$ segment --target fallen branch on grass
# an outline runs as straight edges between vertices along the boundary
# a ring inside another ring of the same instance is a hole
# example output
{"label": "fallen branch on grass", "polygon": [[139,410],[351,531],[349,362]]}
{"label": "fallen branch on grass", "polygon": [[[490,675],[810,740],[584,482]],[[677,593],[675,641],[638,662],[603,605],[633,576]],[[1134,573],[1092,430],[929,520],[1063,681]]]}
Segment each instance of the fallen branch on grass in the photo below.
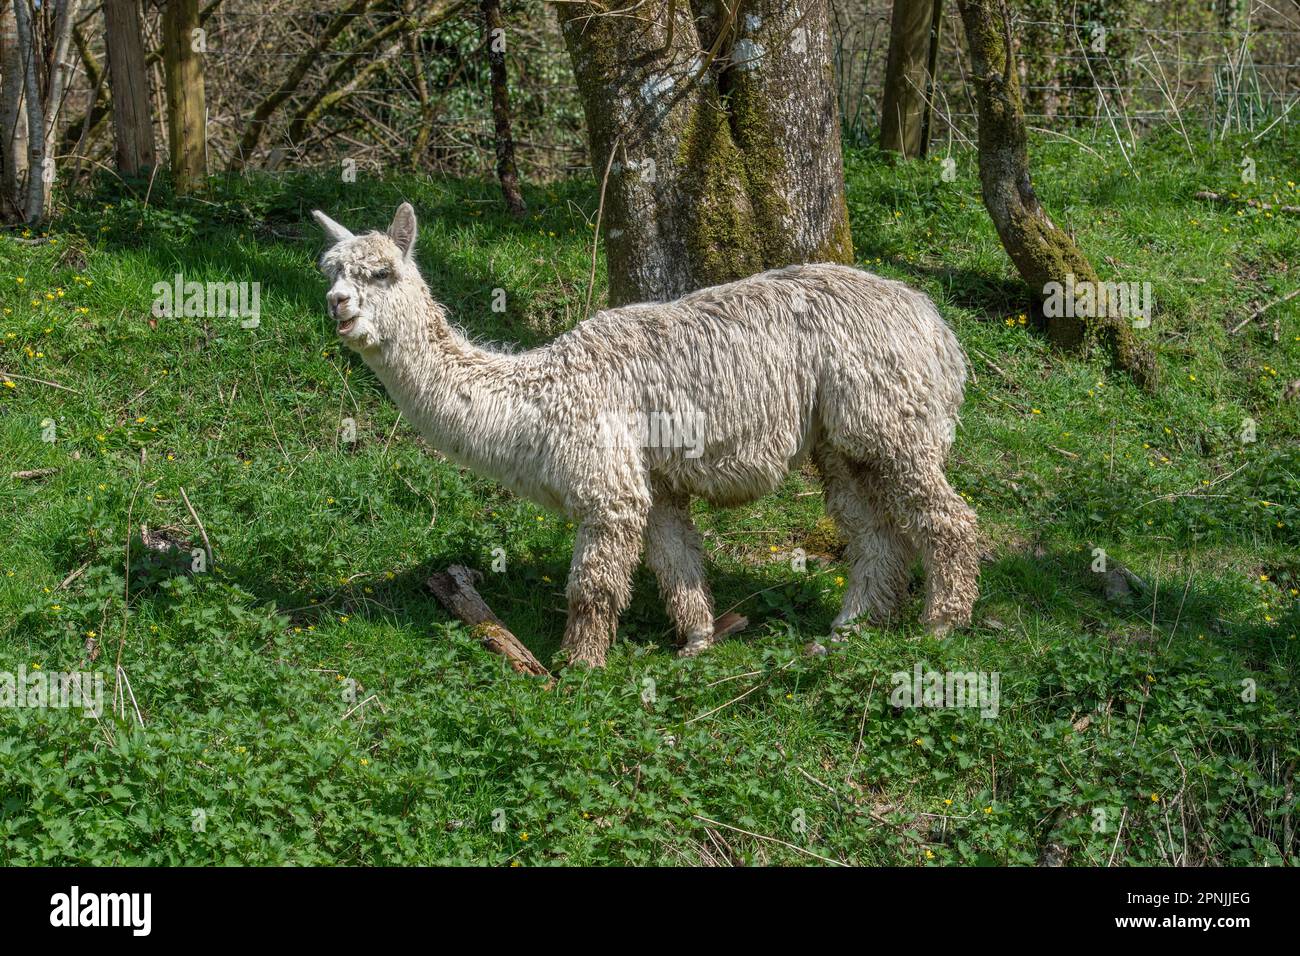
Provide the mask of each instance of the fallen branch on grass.
{"label": "fallen branch on grass", "polygon": [[49,386],[58,389],[70,392],[76,394],[80,394],[77,390],[55,382],[10,372],[0,369],[0,381],[11,379],[33,382]]}
{"label": "fallen branch on grass", "polygon": [[54,467],[15,471],[10,473],[10,478],[16,480],[30,480],[44,478],[57,473],[59,469]]}
{"label": "fallen branch on grass", "polygon": [[[470,627],[486,649],[506,657],[516,672],[548,677],[547,688],[553,686],[553,678],[549,671],[515,635],[508,630],[483,599],[474,586],[475,572],[460,565],[451,565],[444,571],[433,574],[425,584],[450,613]],[[730,636],[744,629],[749,623],[747,617],[728,611],[715,620],[714,641]]]}
{"label": "fallen branch on grass", "polygon": [[553,686],[553,679],[545,666],[541,664],[528,648],[513,635],[485,602],[474,586],[472,572],[463,566],[453,565],[445,571],[433,574],[426,583],[429,588],[449,612],[471,627],[485,648],[506,657],[516,672],[548,677],[547,687]]}
{"label": "fallen branch on grass", "polygon": [[1246,198],[1234,199],[1209,191],[1200,191],[1195,194],[1195,198],[1231,205],[1240,203],[1267,211],[1276,209],[1282,212],[1294,214],[1300,214],[1300,206],[1286,205],[1276,205]]}
{"label": "fallen branch on grass", "polygon": [[1269,302],[1244,319],[1231,329],[1229,334],[1235,334],[1247,325],[1262,315],[1274,306],[1290,300],[1300,294],[1300,287],[1288,293]]}

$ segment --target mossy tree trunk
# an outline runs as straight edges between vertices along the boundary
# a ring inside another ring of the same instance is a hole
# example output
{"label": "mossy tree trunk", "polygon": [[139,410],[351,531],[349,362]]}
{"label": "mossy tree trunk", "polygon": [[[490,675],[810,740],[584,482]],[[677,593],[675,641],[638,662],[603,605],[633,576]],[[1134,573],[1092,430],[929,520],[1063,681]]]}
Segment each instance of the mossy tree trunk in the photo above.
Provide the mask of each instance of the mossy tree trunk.
{"label": "mossy tree trunk", "polygon": [[605,4],[564,3],[556,7],[584,105],[594,174],[604,185],[604,229],[611,304],[670,299],[692,290],[796,262],[852,260],[852,249],[844,191],[838,109],[832,78],[828,0],[811,0],[798,11],[780,0],[619,0]]}
{"label": "mossy tree trunk", "polygon": [[[1072,273],[1076,282],[1099,282],[1095,269],[1069,236],[1051,220],[1037,198],[1030,179],[1025,122],[1004,3],[999,0],[957,0],[970,48],[973,78],[977,96],[979,165],[983,199],[1004,247],[1021,276],[1041,304],[1049,283],[1065,284]],[[1065,315],[1046,317],[1038,310],[1050,341],[1064,348],[1079,349],[1095,341],[1105,348],[1114,364],[1128,372],[1143,388],[1154,388],[1158,376],[1153,356],[1137,338],[1128,320],[1121,316],[1081,317]]]}

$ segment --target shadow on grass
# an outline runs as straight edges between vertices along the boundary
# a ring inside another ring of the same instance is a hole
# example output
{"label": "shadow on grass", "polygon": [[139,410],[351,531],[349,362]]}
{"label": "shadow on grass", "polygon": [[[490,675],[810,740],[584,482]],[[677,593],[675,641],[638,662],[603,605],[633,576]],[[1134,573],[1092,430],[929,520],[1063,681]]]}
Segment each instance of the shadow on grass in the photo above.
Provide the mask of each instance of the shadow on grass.
{"label": "shadow on grass", "polygon": [[[475,338],[487,337],[514,347],[530,348],[546,339],[521,321],[537,291],[492,269],[495,260],[520,255],[525,241],[535,238],[539,224],[533,217],[519,221],[505,212],[497,185],[489,180],[412,178],[395,181],[373,180],[362,186],[313,173],[213,177],[202,195],[177,197],[164,182],[156,183],[148,205],[141,195],[122,200],[118,180],[99,182],[92,191],[75,197],[57,227],[93,237],[99,251],[144,256],[163,280],[178,272],[223,281],[258,282],[297,311],[324,314],[325,282],[315,267],[325,241],[310,212],[318,207],[358,233],[386,228],[400,202],[413,202],[422,227],[415,257],[436,299],[451,309],[454,321]],[[568,216],[568,205],[590,206],[592,185],[576,180],[543,189],[525,189],[528,203],[546,225]],[[492,313],[486,306],[496,288],[503,288],[511,308],[506,313]],[[456,253],[461,232],[471,228],[476,248],[473,254]]]}
{"label": "shadow on grass", "polygon": [[[1037,637],[1037,622],[1052,622],[1069,640],[1080,637],[1110,644],[1144,646],[1160,656],[1174,643],[1205,641],[1219,652],[1236,658],[1243,670],[1264,670],[1286,647],[1286,621],[1273,624],[1225,614],[1225,609],[1239,603],[1230,583],[1202,576],[1135,589],[1121,601],[1104,597],[1105,576],[1090,571],[1091,556],[1083,549],[1032,549],[1001,554],[981,567],[981,595],[972,627],[954,640],[991,638],[1004,644]],[[227,581],[249,592],[259,604],[272,604],[300,627],[343,616],[369,614],[437,640],[436,626],[456,621],[429,592],[425,583],[431,574],[457,563],[483,573],[476,586],[486,603],[538,658],[549,665],[561,645],[567,612],[564,590],[571,556],[565,548],[538,559],[514,562],[506,572],[493,573],[484,566],[481,548],[455,546],[438,551],[418,566],[385,580],[371,579],[351,587],[314,591],[279,588],[229,562],[225,564]],[[747,642],[770,641],[774,631],[799,643],[824,639],[838,610],[839,593],[825,594],[825,577],[798,574],[783,568],[709,565],[709,575],[718,614],[731,609],[750,618],[749,628],[729,640]],[[675,635],[651,573],[642,565],[635,574],[632,600],[620,619],[619,639],[669,655],[675,651]],[[910,596],[902,621],[888,629],[914,633],[923,601],[924,579],[919,565],[913,571]],[[136,602],[161,599],[157,589],[141,587],[134,594]]]}

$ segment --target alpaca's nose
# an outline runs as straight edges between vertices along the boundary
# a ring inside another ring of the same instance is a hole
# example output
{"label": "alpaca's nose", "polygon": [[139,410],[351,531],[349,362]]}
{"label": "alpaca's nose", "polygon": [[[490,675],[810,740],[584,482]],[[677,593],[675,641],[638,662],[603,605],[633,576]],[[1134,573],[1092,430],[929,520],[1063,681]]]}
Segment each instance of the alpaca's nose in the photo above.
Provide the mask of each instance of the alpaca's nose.
{"label": "alpaca's nose", "polygon": [[341,307],[347,304],[350,300],[348,293],[340,291],[331,291],[327,297],[331,312],[337,314]]}

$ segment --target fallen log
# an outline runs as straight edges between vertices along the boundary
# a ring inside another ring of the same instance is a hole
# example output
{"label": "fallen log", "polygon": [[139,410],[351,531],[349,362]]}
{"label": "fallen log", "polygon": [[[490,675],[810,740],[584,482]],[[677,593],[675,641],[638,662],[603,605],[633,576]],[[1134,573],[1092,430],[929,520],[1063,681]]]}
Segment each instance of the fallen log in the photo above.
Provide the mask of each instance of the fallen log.
{"label": "fallen log", "polygon": [[[474,586],[475,572],[463,566],[453,564],[444,571],[435,573],[427,580],[426,585],[450,613],[469,626],[486,649],[506,657],[515,672],[547,677],[547,689],[554,685],[553,675],[503,623],[485,602]],[[714,642],[744,630],[749,622],[747,617],[728,611],[715,621]]]}
{"label": "fallen log", "polygon": [[1194,194],[1196,198],[1228,205],[1241,204],[1267,211],[1277,209],[1285,213],[1300,214],[1300,206],[1282,204],[1278,205],[1247,198],[1234,199],[1209,191],[1199,191]]}
{"label": "fallen log", "polygon": [[554,680],[547,668],[541,664],[528,648],[513,635],[485,602],[474,586],[473,572],[462,566],[454,565],[434,574],[427,580],[427,586],[450,613],[468,625],[486,649],[505,656],[516,672],[548,677],[546,688],[553,686]]}
{"label": "fallen log", "polygon": [[15,471],[10,473],[10,478],[14,480],[31,480],[44,478],[59,472],[58,468],[51,467],[49,468],[43,468]]}
{"label": "fallen log", "polygon": [[1282,296],[1272,300],[1242,320],[1228,332],[1230,335],[1238,332],[1248,324],[1261,316],[1274,306],[1288,301],[1300,294],[1300,287]]}

